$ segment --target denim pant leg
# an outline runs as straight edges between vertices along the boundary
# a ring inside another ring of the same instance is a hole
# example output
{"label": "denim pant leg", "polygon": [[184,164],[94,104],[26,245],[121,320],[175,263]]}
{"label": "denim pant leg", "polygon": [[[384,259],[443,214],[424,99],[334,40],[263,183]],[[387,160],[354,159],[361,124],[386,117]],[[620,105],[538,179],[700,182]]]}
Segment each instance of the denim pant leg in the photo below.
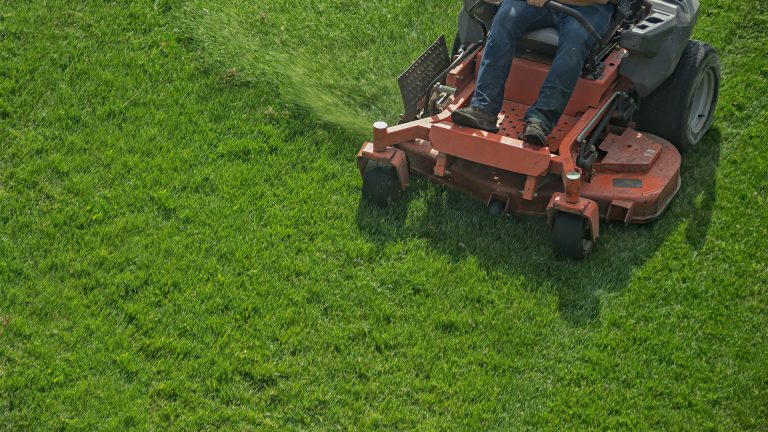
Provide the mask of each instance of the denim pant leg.
{"label": "denim pant leg", "polygon": [[518,40],[525,32],[545,27],[555,26],[553,15],[548,9],[528,5],[526,1],[518,0],[505,0],[494,19],[485,48],[478,76],[476,90],[471,106],[479,108],[494,116],[498,115],[501,109],[503,101],[505,84],[508,77]]}
{"label": "denim pant leg", "polygon": [[[565,109],[576,85],[587,57],[596,44],[594,40],[584,28],[572,17],[558,13],[556,17],[559,36],[559,47],[548,74],[543,84],[537,100],[534,104],[526,113],[526,119],[535,119],[540,121],[548,132],[556,125]],[[603,34],[608,30],[614,10],[611,4],[573,7],[583,14],[599,34]]]}

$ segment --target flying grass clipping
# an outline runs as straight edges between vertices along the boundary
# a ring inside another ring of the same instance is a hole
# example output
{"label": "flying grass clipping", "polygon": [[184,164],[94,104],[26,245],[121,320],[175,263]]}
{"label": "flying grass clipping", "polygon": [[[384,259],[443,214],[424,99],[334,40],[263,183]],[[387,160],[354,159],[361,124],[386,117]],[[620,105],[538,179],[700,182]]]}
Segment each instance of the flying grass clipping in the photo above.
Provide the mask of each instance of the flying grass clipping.
{"label": "flying grass clipping", "polygon": [[197,0],[186,5],[182,12],[185,29],[215,68],[237,71],[235,79],[275,86],[282,102],[303,108],[320,120],[360,134],[370,134],[372,120],[398,121],[393,115],[402,111],[400,97],[394,78],[418,56],[425,42],[442,33],[452,34],[457,6],[452,2],[438,2],[419,6],[423,13],[414,19],[413,4],[394,1],[362,1],[314,0],[297,6],[294,2],[280,1],[273,2],[236,0],[221,1]]}

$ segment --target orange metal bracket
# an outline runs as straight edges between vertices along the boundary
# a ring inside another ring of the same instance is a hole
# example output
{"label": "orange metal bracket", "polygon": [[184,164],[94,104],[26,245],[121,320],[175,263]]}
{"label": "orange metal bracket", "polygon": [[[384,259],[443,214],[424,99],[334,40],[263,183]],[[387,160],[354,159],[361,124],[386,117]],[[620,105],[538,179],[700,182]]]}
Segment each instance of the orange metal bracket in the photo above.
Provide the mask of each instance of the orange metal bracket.
{"label": "orange metal bracket", "polygon": [[588,219],[590,226],[590,232],[593,242],[597,240],[599,236],[599,207],[597,203],[591,200],[582,197],[575,203],[567,203],[565,194],[557,192],[553,195],[547,208],[547,218],[551,227],[554,222],[554,216],[559,212],[564,212],[579,215]]}
{"label": "orange metal bracket", "polygon": [[448,159],[447,155],[443,153],[439,153],[436,158],[436,164],[435,162],[434,172],[435,176],[442,177],[446,175],[447,163],[447,158]]}
{"label": "orange metal bracket", "polygon": [[531,176],[529,175],[526,179],[522,197],[526,200],[530,201],[534,199],[535,190],[538,184],[541,177],[535,176]]}
{"label": "orange metal bracket", "polygon": [[367,142],[360,151],[357,156],[358,165],[362,176],[364,175],[367,162],[371,160],[386,164],[392,165],[396,170],[399,182],[403,190],[407,189],[409,182],[409,168],[406,154],[402,150],[391,147],[387,148],[383,151],[375,151],[373,143]]}
{"label": "orange metal bracket", "polygon": [[607,212],[606,217],[606,221],[610,222],[613,221],[622,221],[625,225],[630,223],[632,219],[634,203],[630,201],[620,200],[613,200],[610,205]]}
{"label": "orange metal bracket", "polygon": [[495,134],[480,131],[476,129],[462,127],[444,123],[438,123],[432,125],[429,137],[433,147],[440,152],[475,162],[500,168],[506,170],[532,176],[541,176],[547,173],[551,157],[549,150],[545,147],[532,146],[518,140]]}

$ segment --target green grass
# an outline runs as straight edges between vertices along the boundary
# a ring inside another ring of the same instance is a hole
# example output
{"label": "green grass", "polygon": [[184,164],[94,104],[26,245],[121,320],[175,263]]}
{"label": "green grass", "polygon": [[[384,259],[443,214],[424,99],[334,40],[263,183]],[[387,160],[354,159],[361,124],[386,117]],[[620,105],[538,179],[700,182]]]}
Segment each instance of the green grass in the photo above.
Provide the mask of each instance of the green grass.
{"label": "green grass", "polygon": [[717,122],[703,144],[683,160],[683,188],[664,218],[648,226],[607,226],[593,255],[582,264],[555,260],[549,248],[547,224],[541,219],[490,218],[475,201],[415,180],[407,201],[385,213],[359,203],[360,179],[353,160],[372,118],[392,119],[398,110],[394,78],[437,34],[453,30],[458,2],[342,1],[279,2],[9,0],[0,5],[0,430],[150,429],[155,430],[415,429],[434,430],[605,429],[765,430],[768,426],[768,223],[766,214],[768,113],[768,8],[763,2],[706,1],[695,36],[718,47],[723,61],[723,84]]}
{"label": "green grass", "polygon": [[[275,2],[236,0],[211,1],[207,0],[191,0],[184,3],[177,17],[185,34],[191,37],[203,53],[205,63],[219,68],[224,67],[227,78],[234,81],[255,83],[267,81],[280,86],[280,99],[303,108],[325,122],[342,126],[346,130],[363,135],[370,133],[372,119],[383,119],[395,123],[402,108],[395,78],[433,41],[441,34],[455,34],[456,4],[452,1],[428,1],[412,2],[359,0],[347,1],[337,0],[311,1],[298,8],[294,2],[279,1]],[[454,40],[449,35],[448,44]]]}

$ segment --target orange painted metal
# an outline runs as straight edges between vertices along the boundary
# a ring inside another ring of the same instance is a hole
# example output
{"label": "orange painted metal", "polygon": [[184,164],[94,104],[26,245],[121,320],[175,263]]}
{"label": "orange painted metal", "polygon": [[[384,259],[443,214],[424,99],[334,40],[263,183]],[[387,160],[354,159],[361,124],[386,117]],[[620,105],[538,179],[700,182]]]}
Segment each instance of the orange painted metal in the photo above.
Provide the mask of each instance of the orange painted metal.
{"label": "orange painted metal", "polygon": [[[539,178],[531,200],[524,199],[525,183],[529,176],[457,158],[450,158],[446,168],[445,176],[439,177],[433,174],[439,152],[426,140],[414,140],[397,146],[407,154],[411,170],[449,188],[462,191],[487,204],[492,197],[507,202],[506,211],[518,215],[545,216],[547,207],[554,193],[564,193],[564,187],[561,175],[553,172]],[[639,173],[595,172],[589,182],[582,181],[581,197],[592,200],[598,204],[601,217],[608,221],[615,221],[623,223],[644,223],[657,219],[674,196],[680,185],[679,169],[680,157],[676,149],[667,143],[663,147],[659,158],[648,173]],[[631,188],[632,182],[640,180],[644,186],[650,186],[647,190]],[[622,208],[631,208],[630,212],[618,211]],[[613,206],[613,210],[609,219],[609,209]]]}
{"label": "orange painted metal", "polygon": [[[499,117],[499,135],[517,139],[523,131],[525,123],[524,114],[529,106],[510,101],[504,101]],[[577,123],[579,119],[573,116],[563,115],[547,137],[547,144],[551,152],[555,152],[565,137],[574,127]]]}
{"label": "orange painted metal", "polygon": [[544,175],[548,170],[551,154],[546,147],[533,146],[516,139],[444,122],[432,125],[429,138],[434,148],[443,153],[486,165],[491,165],[506,170],[534,176]]}
{"label": "orange painted metal", "polygon": [[576,171],[572,171],[566,173],[563,177],[565,192],[566,201],[572,204],[578,202],[580,198],[581,180],[581,174]]}
{"label": "orange painted metal", "polygon": [[[620,49],[610,54],[606,60],[603,74],[596,80],[580,78],[564,113],[570,116],[576,116],[589,108],[598,106],[602,100],[613,91],[617,83],[619,62],[626,54],[626,50]],[[514,58],[505,89],[505,99],[511,101],[531,106],[535,101],[551,65],[521,58]],[[476,62],[476,68],[478,72],[480,62]]]}
{"label": "orange painted metal", "polygon": [[381,152],[386,150],[387,146],[386,139],[389,133],[388,127],[387,123],[383,122],[375,122],[373,126],[373,140],[375,151]]}
{"label": "orange painted metal", "polygon": [[532,176],[528,175],[526,179],[523,191],[523,199],[529,201],[533,200],[536,189],[541,177],[537,176]]}
{"label": "orange painted metal", "polygon": [[450,72],[446,78],[446,85],[453,87],[460,91],[467,87],[471,83],[475,77],[475,70],[476,60],[480,58],[476,56],[471,56],[466,59]]}
{"label": "orange painted metal", "polygon": [[377,131],[374,135],[374,147],[376,151],[384,151],[389,147],[407,141],[415,139],[428,139],[432,122],[432,118],[428,118],[390,127],[383,131]]}
{"label": "orange painted metal", "polygon": [[620,136],[609,134],[598,149],[607,153],[605,157],[600,161],[598,168],[600,169],[619,172],[643,172],[648,170],[652,166],[659,156],[662,148],[662,145],[645,134],[629,129]]}
{"label": "orange painted metal", "polygon": [[558,172],[564,173],[576,170],[573,160],[578,149],[577,144],[577,137],[584,131],[588,129],[590,123],[595,117],[599,108],[589,108],[576,122],[574,126],[570,128],[561,141],[558,143],[556,148],[550,147],[550,150],[558,153],[559,157],[553,162],[563,168]]}
{"label": "orange painted metal", "polygon": [[634,206],[634,202],[622,200],[613,200],[608,208],[605,218],[606,222],[620,221],[629,224],[632,220],[632,210]]}
{"label": "orange painted metal", "polygon": [[[621,137],[632,143],[636,142],[634,138],[628,139],[636,134],[640,134],[660,145],[660,149],[655,157],[652,165],[645,171],[615,171],[604,167],[600,164],[596,164],[595,172],[589,182],[585,182],[582,186],[582,195],[601,203],[601,208],[605,208],[606,215],[611,205],[627,208],[626,202],[632,203],[626,216],[625,223],[641,223],[653,220],[664,210],[680,188],[680,171],[681,159],[680,154],[672,144],[660,137],[628,129]],[[616,151],[623,151],[620,144]]]}
{"label": "orange painted metal", "polygon": [[437,156],[434,169],[434,176],[442,177],[446,175],[446,171],[448,162],[448,156],[444,153],[439,153]]}

